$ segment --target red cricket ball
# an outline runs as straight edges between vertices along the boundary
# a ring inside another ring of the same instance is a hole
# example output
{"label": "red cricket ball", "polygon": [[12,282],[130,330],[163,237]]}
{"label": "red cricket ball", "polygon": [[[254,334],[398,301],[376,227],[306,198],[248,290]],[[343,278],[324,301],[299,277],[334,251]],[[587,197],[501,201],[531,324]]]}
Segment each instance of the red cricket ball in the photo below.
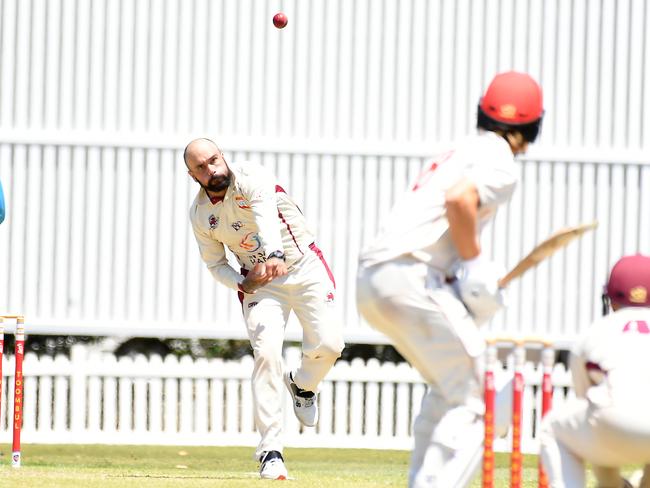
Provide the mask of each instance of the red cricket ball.
{"label": "red cricket ball", "polygon": [[273,19],[273,23],[276,28],[280,29],[284,28],[287,24],[288,23],[288,19],[286,15],[282,12],[279,12],[274,15]]}

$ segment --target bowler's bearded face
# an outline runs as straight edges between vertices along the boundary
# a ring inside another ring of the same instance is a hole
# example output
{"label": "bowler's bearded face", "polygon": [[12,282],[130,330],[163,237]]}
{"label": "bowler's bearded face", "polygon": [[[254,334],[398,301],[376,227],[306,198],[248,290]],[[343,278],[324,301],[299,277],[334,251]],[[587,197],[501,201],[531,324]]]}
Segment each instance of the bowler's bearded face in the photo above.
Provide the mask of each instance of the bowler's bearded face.
{"label": "bowler's bearded face", "polygon": [[205,190],[214,193],[220,193],[225,191],[231,183],[231,172],[226,163],[222,153],[216,145],[206,140],[199,140],[194,142],[188,150],[187,160],[188,172]]}

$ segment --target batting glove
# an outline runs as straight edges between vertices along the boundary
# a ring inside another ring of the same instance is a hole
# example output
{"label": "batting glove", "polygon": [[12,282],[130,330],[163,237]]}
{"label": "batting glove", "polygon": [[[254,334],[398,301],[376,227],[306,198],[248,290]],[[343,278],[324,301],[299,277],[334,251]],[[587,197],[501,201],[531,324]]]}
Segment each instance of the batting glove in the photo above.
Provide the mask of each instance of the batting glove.
{"label": "batting glove", "polygon": [[506,294],[504,289],[499,288],[498,279],[506,273],[505,268],[491,261],[483,259],[479,256],[473,259],[462,261],[457,276],[456,286],[458,294],[475,321],[479,325],[488,321],[502,308],[506,307]]}

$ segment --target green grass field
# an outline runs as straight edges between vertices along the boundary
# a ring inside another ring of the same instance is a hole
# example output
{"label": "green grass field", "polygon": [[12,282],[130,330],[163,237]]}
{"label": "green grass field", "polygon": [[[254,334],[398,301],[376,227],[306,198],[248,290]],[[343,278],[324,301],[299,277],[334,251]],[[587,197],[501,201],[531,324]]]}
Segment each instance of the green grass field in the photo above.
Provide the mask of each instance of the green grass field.
{"label": "green grass field", "polygon": [[[256,462],[251,458],[253,449],[237,447],[190,447],[71,445],[25,445],[23,451],[23,466],[19,469],[10,468],[10,447],[3,445],[0,449],[0,487],[67,487],[101,488],[158,487],[186,488],[203,487],[239,487],[258,486],[270,482],[259,479]],[[311,487],[405,487],[409,453],[402,451],[359,450],[349,449],[286,449],[285,456],[289,474],[296,486]],[[525,459],[524,487],[537,487],[537,457],[529,456]],[[507,487],[509,475],[507,455],[498,455],[495,487]],[[481,486],[478,478],[472,483],[472,488]]]}

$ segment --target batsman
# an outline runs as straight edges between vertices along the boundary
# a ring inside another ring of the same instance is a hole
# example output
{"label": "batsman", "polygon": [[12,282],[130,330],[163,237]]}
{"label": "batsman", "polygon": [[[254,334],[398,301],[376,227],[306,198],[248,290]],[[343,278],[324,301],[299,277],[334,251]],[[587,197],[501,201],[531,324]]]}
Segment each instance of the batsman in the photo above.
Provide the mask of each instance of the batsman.
{"label": "batsman", "polygon": [[377,237],[361,254],[357,282],[357,302],[359,311],[370,324],[390,338],[399,352],[421,373],[430,386],[414,425],[415,446],[412,453],[409,475],[409,487],[462,487],[468,485],[479,466],[482,453],[484,407],[479,366],[485,347],[485,342],[478,326],[487,321],[503,306],[503,292],[498,283],[503,271],[483,253],[480,242],[481,229],[492,219],[498,208],[508,202],[515,189],[518,171],[513,156],[523,153],[538,135],[543,117],[542,89],[527,73],[505,72],[494,77],[479,102],[477,126],[479,132],[437,156],[386,218]]}

